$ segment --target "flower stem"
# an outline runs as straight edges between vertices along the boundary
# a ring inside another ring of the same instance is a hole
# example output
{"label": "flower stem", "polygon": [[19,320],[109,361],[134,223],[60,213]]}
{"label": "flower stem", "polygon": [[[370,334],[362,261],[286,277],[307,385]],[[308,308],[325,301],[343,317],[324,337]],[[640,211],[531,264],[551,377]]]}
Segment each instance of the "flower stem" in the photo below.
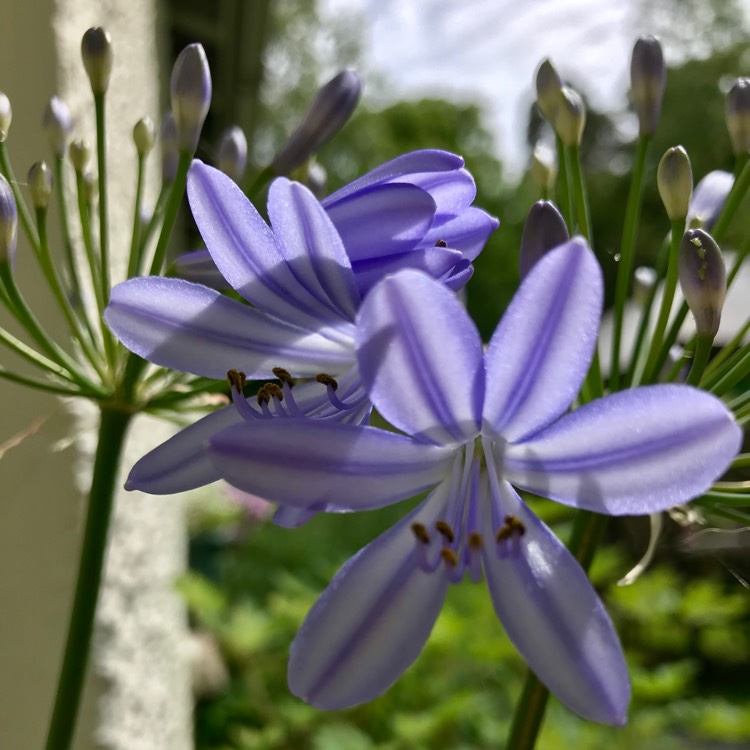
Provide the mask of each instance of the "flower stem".
{"label": "flower stem", "polygon": [[47,750],[67,750],[71,747],[86,671],[94,618],[102,575],[108,528],[112,510],[117,475],[127,430],[131,416],[128,412],[102,406],[98,442],[95,459],[76,588],[64,656],[45,748]]}
{"label": "flower stem", "polygon": [[634,262],[637,228],[639,223],[644,181],[645,164],[648,152],[650,138],[641,136],[638,140],[633,173],[628,196],[620,255],[617,271],[615,298],[613,310],[613,332],[610,373],[610,384],[613,391],[619,389],[620,371],[620,355],[624,310]]}
{"label": "flower stem", "polygon": [[[547,688],[542,684],[533,672],[528,669],[523,691],[515,712],[505,750],[533,750],[543,721],[549,695]],[[606,526],[607,517],[586,511],[578,511],[568,547],[586,572],[593,561],[596,548]]]}

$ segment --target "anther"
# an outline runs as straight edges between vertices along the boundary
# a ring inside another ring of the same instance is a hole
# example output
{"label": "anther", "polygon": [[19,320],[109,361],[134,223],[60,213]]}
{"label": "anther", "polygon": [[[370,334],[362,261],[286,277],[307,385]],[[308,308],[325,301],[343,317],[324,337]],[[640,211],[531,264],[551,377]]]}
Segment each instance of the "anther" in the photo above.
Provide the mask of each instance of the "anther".
{"label": "anther", "polygon": [[236,388],[241,393],[242,393],[246,383],[246,377],[245,373],[234,369],[232,369],[227,372],[227,378],[230,388]]}
{"label": "anther", "polygon": [[330,385],[335,392],[338,388],[338,383],[335,378],[325,373],[319,373],[315,378],[317,382],[322,384],[328,386]]}
{"label": "anther", "polygon": [[441,550],[441,556],[444,562],[452,567],[456,567],[458,563],[458,559],[455,553],[452,549],[446,547]]}
{"label": "anther", "polygon": [[447,243],[446,241],[441,239],[442,240],[438,240],[435,244],[435,247],[445,248],[447,247]]}
{"label": "anther", "polygon": [[467,539],[469,548],[474,551],[478,551],[482,549],[483,543],[483,539],[481,534],[475,531],[469,534]]}
{"label": "anther", "polygon": [[295,382],[290,373],[285,369],[280,367],[276,367],[272,369],[274,376],[282,382],[288,384],[291,388]]}
{"label": "anther", "polygon": [[525,532],[525,527],[518,517],[511,515],[507,515],[505,518],[505,523],[509,526],[512,531],[517,532],[519,536],[523,536]]}
{"label": "anther", "polygon": [[265,384],[258,390],[256,398],[259,405],[262,405],[263,403],[268,404],[271,397],[267,389],[269,384]]}
{"label": "anther", "polygon": [[282,388],[274,383],[267,383],[263,388],[267,397],[267,401],[271,398],[275,398],[282,402],[284,397]]}
{"label": "anther", "polygon": [[430,537],[428,532],[425,526],[420,523],[416,522],[411,525],[411,529],[414,535],[418,541],[426,545],[430,543]]}
{"label": "anther", "polygon": [[450,543],[454,542],[455,536],[454,531],[448,523],[442,520],[438,520],[435,525],[437,531]]}

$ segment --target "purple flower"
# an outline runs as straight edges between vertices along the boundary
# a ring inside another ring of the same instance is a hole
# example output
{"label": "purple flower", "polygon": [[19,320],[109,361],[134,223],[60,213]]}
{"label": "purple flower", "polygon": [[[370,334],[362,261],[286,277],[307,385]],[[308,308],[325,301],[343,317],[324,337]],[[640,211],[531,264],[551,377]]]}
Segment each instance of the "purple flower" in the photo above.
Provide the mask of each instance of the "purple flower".
{"label": "purple flower", "polygon": [[[254,307],[231,299],[205,286],[180,279],[153,277],[132,279],[114,288],[105,315],[108,325],[128,349],[161,366],[213,378],[225,378],[229,370],[243,371],[250,379],[275,378],[274,368],[284,368],[296,377],[313,377],[324,372],[335,379],[327,385],[314,382],[282,389],[283,403],[275,396],[259,408],[251,407],[234,389],[235,404],[199,420],[148,454],[133,467],[126,486],[157,494],[183,491],[215,481],[220,477],[205,451],[206,440],[217,431],[247,418],[273,416],[276,412],[360,422],[367,419],[372,406],[362,388],[354,355],[354,320],[363,292],[354,267],[364,262],[347,248],[331,216],[338,217],[338,227],[359,254],[367,238],[382,242],[383,256],[373,258],[359,278],[375,279],[378,274],[410,263],[444,276],[459,267],[455,278],[464,273],[465,252],[476,256],[478,237],[456,214],[473,193],[473,183],[457,157],[439,152],[419,152],[402,158],[425,171],[409,176],[430,187],[435,197],[414,184],[397,183],[401,170],[393,166],[369,174],[358,187],[342,190],[327,212],[304,186],[281,177],[271,184],[268,203],[270,228],[237,186],[222,173],[196,160],[189,173],[188,194],[193,214],[212,259],[225,281]],[[436,221],[439,227],[454,225],[448,237],[463,241],[461,250],[431,246],[429,254],[416,248]],[[295,526],[310,514],[290,509],[277,515],[277,522]],[[478,209],[467,209],[487,234],[498,223]],[[449,161],[455,173],[442,171]]]}
{"label": "purple flower", "polygon": [[313,511],[330,503],[355,510],[382,507],[430,489],[428,496],[407,516],[348,561],[311,610],[292,646],[289,668],[290,690],[318,708],[336,709],[368,701],[385,691],[417,657],[430,633],[450,583],[486,578],[497,614],[512,641],[542,681],[567,706],[584,717],[611,724],[624,724],[630,692],[624,656],[609,617],[580,565],[515,492],[515,486],[574,507],[611,515],[652,513],[686,501],[706,490],[728,465],[740,445],[741,433],[727,408],[715,397],[685,386],[652,386],[606,396],[567,413],[586,375],[592,357],[602,306],[602,274],[585,242],[577,238],[543,256],[529,272],[484,353],[478,332],[455,296],[424,274],[407,270],[382,280],[362,303],[357,325],[358,369],[375,406],[401,433],[323,420],[278,419],[239,424],[218,433],[210,441],[211,457],[222,476],[239,488],[297,507]]}
{"label": "purple flower", "polygon": [[[461,157],[445,151],[421,150],[398,157],[384,164],[323,199],[322,203],[342,240],[358,287],[363,294],[384,275],[402,268],[417,268],[444,282],[453,289],[460,289],[474,273],[472,263],[498,224],[497,220],[472,205],[476,192],[475,184]],[[217,274],[208,250],[181,256],[177,263],[181,277],[219,288],[226,287],[226,280]]]}

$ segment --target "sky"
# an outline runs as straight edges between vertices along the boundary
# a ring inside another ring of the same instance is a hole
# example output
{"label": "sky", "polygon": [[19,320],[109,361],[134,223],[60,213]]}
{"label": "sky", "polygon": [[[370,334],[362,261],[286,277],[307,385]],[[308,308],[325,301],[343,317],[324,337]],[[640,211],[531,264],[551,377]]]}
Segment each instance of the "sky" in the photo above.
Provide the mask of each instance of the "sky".
{"label": "sky", "polygon": [[[506,167],[506,177],[517,177],[526,165],[525,129],[528,108],[533,100],[534,73],[542,59],[549,56],[565,79],[581,83],[593,107],[610,113],[626,109],[630,54],[636,37],[651,30],[639,27],[637,0],[407,0],[322,0],[324,15],[355,9],[363,13],[364,78],[382,73],[389,80],[388,98],[431,95],[482,102],[487,115],[487,125],[496,137],[498,152]],[[664,50],[669,63],[675,51]],[[387,99],[375,99],[375,103],[387,104]]]}

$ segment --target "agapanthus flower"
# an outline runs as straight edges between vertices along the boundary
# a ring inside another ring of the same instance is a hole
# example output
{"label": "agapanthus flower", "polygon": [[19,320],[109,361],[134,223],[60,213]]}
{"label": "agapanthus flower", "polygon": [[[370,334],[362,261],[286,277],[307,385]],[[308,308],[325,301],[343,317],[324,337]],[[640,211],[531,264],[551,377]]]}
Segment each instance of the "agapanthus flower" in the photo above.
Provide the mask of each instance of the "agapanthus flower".
{"label": "agapanthus flower", "polygon": [[544,255],[527,275],[485,351],[476,328],[454,294],[422,273],[406,270],[382,280],[365,299],[357,320],[357,358],[360,375],[376,408],[399,432],[322,420],[280,419],[238,424],[213,436],[209,452],[220,474],[237,487],[292,506],[314,510],[330,503],[356,511],[385,506],[429,489],[429,494],[414,510],[346,563],[311,610],[292,646],[288,675],[291,691],[318,708],[337,709],[367,701],[381,694],[416,659],[429,635],[449,587],[464,578],[487,581],[494,607],[510,639],[546,686],[568,707],[588,719],[615,724],[625,722],[630,690],[624,656],[609,617],[579,563],[519,496],[514,486],[577,508],[612,515],[649,514],[684,502],[705,491],[725,469],[740,446],[741,431],[722,402],[705,392],[676,384],[645,387],[605,396],[569,412],[591,363],[602,306],[603,286],[599,265],[583,240],[575,239]]}
{"label": "agapanthus flower", "polygon": [[[385,274],[405,267],[421,269],[455,289],[461,288],[473,274],[473,262],[498,224],[497,220],[472,204],[476,194],[475,184],[461,157],[441,150],[420,150],[396,158],[380,166],[324,198],[321,202],[343,242],[359,291],[364,293]],[[178,261],[178,272],[181,277],[219,288],[226,288],[227,281],[213,263],[211,248],[183,255]]]}
{"label": "agapanthus flower", "polygon": [[[189,172],[188,195],[192,212],[213,261],[227,283],[253,307],[202,285],[181,279],[153,277],[131,279],[115,287],[104,318],[125,347],[156,364],[207,377],[224,379],[230,370],[242,371],[249,379],[268,379],[286,371],[296,378],[311,378],[324,372],[331,379],[292,387],[286,382],[267,403],[255,407],[246,402],[236,386],[233,391],[235,404],[206,416],[148,454],[132,468],[127,487],[157,494],[179,492],[213,482],[220,477],[203,449],[208,436],[245,418],[292,414],[359,422],[367,419],[372,406],[361,385],[354,353],[354,319],[364,293],[379,273],[410,265],[456,280],[465,276],[496,220],[470,205],[474,192],[473,181],[459,158],[444,152],[416,152],[382,167],[341,191],[326,211],[305,187],[281,177],[270,185],[268,204],[270,228],[237,186],[221,172],[196,161]],[[279,522],[293,524],[307,516],[291,513]],[[433,241],[442,235],[459,250]],[[412,182],[397,182],[402,171]]]}

